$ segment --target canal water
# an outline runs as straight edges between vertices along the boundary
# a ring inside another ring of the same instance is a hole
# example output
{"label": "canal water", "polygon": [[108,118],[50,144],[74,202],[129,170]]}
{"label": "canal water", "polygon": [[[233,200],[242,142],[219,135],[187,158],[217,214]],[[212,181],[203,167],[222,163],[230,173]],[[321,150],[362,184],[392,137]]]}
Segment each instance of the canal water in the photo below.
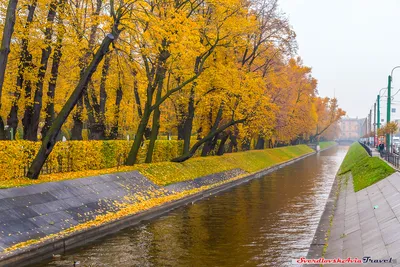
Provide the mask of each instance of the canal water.
{"label": "canal water", "polygon": [[267,175],[260,179],[256,179],[215,196],[175,210],[162,217],[125,230],[113,235],[44,263],[38,266],[73,266],[74,261],[79,261],[79,266],[203,266],[209,267],[214,266],[228,267],[237,266],[289,266],[292,259],[307,255],[308,249],[317,227],[332,185],[336,173],[347,151],[347,147],[338,146],[309,157]]}

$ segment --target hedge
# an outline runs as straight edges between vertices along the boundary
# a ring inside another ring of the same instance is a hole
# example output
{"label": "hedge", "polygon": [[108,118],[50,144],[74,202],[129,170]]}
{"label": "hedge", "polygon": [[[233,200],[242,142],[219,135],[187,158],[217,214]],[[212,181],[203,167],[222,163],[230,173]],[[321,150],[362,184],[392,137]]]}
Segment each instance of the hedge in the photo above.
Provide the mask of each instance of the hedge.
{"label": "hedge", "polygon": [[[132,145],[132,141],[116,140],[111,140],[107,141],[72,141],[58,142],[46,162],[41,173],[52,173],[69,172],[89,170],[96,170],[117,167],[122,165],[127,156]],[[24,177],[29,166],[37,152],[40,146],[40,142],[21,141],[0,141],[0,180],[6,180],[15,178]],[[168,161],[180,155],[183,148],[183,141],[173,140],[156,140],[153,158],[153,162],[157,162]],[[138,163],[143,163],[146,156],[148,142],[146,140],[139,151],[138,159]],[[199,150],[195,156],[199,155],[201,151]]]}

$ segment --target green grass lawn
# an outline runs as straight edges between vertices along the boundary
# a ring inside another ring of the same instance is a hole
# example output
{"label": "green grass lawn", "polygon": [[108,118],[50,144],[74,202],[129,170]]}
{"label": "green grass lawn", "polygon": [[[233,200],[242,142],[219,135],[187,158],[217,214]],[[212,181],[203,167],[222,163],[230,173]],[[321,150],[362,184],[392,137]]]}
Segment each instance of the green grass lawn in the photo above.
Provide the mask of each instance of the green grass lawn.
{"label": "green grass lawn", "polygon": [[213,156],[193,158],[185,162],[181,163],[166,162],[147,164],[141,164],[136,167],[137,170],[157,184],[160,185],[167,185],[173,183],[189,180],[199,177],[215,173],[239,168],[251,173],[289,160],[315,151],[305,145],[299,145],[270,149],[249,151],[225,154],[222,156]]}
{"label": "green grass lawn", "polygon": [[352,170],[353,166],[360,161],[366,158],[370,158],[368,154],[362,146],[357,142],[351,145],[340,167],[339,174],[343,174],[347,172]]}
{"label": "green grass lawn", "polygon": [[384,161],[377,157],[370,157],[363,147],[358,143],[353,143],[350,147],[343,162],[342,163],[339,172],[340,175],[351,171],[353,178],[353,183],[355,192],[359,191],[387,177],[396,171],[391,167]]}

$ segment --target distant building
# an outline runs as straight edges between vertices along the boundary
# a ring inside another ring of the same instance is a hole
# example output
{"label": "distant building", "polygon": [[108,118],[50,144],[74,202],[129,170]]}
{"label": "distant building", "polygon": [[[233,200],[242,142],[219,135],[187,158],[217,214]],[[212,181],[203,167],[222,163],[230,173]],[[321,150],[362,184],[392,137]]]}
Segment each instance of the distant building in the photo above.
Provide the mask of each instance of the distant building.
{"label": "distant building", "polygon": [[341,133],[339,139],[342,140],[357,140],[367,131],[364,129],[366,126],[366,118],[362,119],[345,117],[343,118],[342,118],[339,124],[340,126]]}

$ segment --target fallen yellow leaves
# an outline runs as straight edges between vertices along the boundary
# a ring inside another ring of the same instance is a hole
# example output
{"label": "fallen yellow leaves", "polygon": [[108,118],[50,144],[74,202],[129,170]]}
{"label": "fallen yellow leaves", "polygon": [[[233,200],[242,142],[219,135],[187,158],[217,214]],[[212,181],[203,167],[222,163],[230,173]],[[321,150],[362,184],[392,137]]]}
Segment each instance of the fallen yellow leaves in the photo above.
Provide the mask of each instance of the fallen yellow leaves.
{"label": "fallen yellow leaves", "polygon": [[197,193],[241,178],[246,175],[241,175],[236,177],[235,177],[228,180],[199,188],[189,190],[182,192],[166,195],[164,189],[162,189],[158,192],[152,193],[156,196],[152,198],[147,198],[144,196],[127,196],[125,200],[139,201],[132,204],[121,203],[115,202],[114,204],[121,208],[117,211],[113,212],[109,212],[106,214],[97,216],[92,220],[64,230],[58,233],[49,235],[39,239],[33,239],[23,242],[17,244],[4,250],[5,253],[9,253],[18,249],[21,249],[34,244],[42,243],[49,240],[53,240],[65,237],[73,233],[89,229],[129,216],[145,211],[160,205],[192,195]]}

